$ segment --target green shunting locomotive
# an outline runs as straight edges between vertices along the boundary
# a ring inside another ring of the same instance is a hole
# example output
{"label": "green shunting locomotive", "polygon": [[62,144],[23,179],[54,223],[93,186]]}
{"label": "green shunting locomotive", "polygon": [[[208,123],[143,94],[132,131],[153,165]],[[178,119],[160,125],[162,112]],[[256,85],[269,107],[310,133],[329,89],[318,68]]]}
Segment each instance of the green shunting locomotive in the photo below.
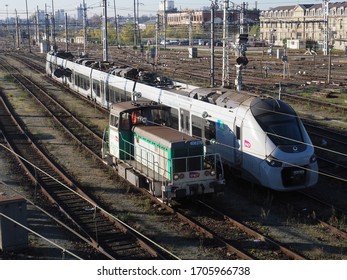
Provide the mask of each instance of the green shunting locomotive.
{"label": "green shunting locomotive", "polygon": [[173,115],[169,107],[148,101],[130,101],[113,104],[110,112],[109,127],[105,130],[102,151],[102,155],[106,163],[114,166],[117,170],[119,175],[137,187],[144,188],[153,195],[163,202],[168,203],[173,199],[178,199],[197,195],[222,193],[225,183],[220,154],[206,154],[203,140],[185,134],[174,129],[174,125],[178,120],[178,116]]}

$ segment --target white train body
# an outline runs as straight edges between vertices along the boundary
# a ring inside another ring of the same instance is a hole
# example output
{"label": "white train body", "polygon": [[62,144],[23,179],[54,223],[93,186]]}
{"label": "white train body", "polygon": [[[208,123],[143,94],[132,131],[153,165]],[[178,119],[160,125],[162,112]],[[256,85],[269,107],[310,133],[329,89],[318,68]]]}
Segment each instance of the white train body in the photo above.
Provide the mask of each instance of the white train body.
{"label": "white train body", "polygon": [[[126,76],[127,70],[122,74],[114,74],[121,71],[117,68],[106,72],[99,70],[93,69],[101,65],[88,66],[65,59],[57,56],[53,53],[48,53],[46,68],[47,74],[82,95],[93,100],[105,108],[109,108],[114,103],[133,99],[138,96],[172,107],[173,127],[181,131],[204,139],[207,151],[220,154],[225,165],[237,171],[238,174],[250,181],[275,190],[284,191],[301,189],[314,186],[318,180],[318,167],[310,139],[301,121],[290,106],[281,101],[267,98],[263,99],[244,93],[236,93],[232,90],[224,89],[200,89],[192,86],[167,88],[141,83],[120,75]],[[60,71],[66,74],[61,76]]]}

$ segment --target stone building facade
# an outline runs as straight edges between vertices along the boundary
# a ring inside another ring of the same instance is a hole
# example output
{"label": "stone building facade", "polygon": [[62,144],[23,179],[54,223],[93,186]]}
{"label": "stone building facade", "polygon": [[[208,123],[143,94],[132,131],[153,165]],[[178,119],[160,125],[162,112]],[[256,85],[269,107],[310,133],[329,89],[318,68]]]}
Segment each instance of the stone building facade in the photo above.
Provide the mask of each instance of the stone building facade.
{"label": "stone building facade", "polygon": [[[284,42],[288,40],[292,40],[300,41],[301,45],[305,45],[306,41],[315,41],[318,43],[318,47],[322,47],[324,39],[324,20],[322,3],[318,4],[303,4],[282,6],[274,8],[261,12],[260,17],[260,36],[265,42],[279,46],[283,46]],[[346,49],[347,33],[347,2],[338,2],[334,3],[329,3],[328,23],[329,45],[333,45],[334,48],[344,50]]]}

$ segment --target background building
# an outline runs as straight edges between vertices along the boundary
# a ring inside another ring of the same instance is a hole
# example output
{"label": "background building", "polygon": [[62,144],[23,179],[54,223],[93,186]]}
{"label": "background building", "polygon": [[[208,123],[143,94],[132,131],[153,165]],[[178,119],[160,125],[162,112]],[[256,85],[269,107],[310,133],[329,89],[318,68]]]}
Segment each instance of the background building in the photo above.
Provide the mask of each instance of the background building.
{"label": "background building", "polygon": [[[292,44],[304,46],[308,42],[316,42],[318,47],[322,47],[324,40],[324,16],[322,3],[318,4],[292,5],[273,8],[266,11],[261,12],[260,17],[260,35],[267,43],[282,46],[289,40]],[[334,48],[344,50],[346,49],[347,27],[347,2],[339,2],[335,3],[329,3],[328,8],[328,44],[333,46]]]}

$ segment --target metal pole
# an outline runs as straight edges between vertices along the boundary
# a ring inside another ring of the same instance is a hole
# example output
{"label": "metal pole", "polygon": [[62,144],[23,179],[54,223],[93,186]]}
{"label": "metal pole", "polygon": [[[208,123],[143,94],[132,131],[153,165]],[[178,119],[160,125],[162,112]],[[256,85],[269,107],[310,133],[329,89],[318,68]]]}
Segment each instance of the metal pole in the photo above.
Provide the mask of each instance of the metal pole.
{"label": "metal pole", "polygon": [[52,33],[53,45],[53,49],[55,50],[57,49],[56,40],[55,23],[55,19],[54,12],[55,14],[54,7],[54,1],[52,0],[52,19],[51,17],[52,21]]}
{"label": "metal pole", "polygon": [[50,28],[49,25],[49,16],[47,12],[47,6],[45,3],[45,27],[46,31],[45,29],[46,37],[46,44],[47,50],[50,50],[50,45],[49,28]]}
{"label": "metal pole", "polygon": [[222,70],[222,87],[229,85],[228,81],[227,72],[228,72],[227,67],[227,57],[226,50],[227,46],[228,28],[228,23],[227,12],[229,8],[229,0],[224,0],[223,20],[223,61]]}
{"label": "metal pole", "polygon": [[108,52],[107,29],[107,0],[103,0],[104,9],[103,10],[104,17],[103,22],[103,61],[108,61]]}
{"label": "metal pole", "polygon": [[332,46],[330,47],[329,45],[328,48],[328,56],[329,54],[328,59],[329,57],[328,62],[328,72],[327,79],[327,83],[330,84],[331,74],[331,59]]}
{"label": "metal pole", "polygon": [[16,20],[16,48],[19,48],[20,38],[19,26],[18,17],[17,11],[15,8]]}
{"label": "metal pole", "polygon": [[8,36],[10,34],[9,25],[8,10],[8,4],[4,5],[6,6],[6,22]]}
{"label": "metal pole", "polygon": [[216,0],[211,0],[211,43],[210,41],[211,49],[211,59],[210,78],[210,86],[213,87],[214,87],[215,82],[214,75],[215,62],[214,61],[214,25],[215,9],[218,8],[218,5],[216,4]]}
{"label": "metal pole", "polygon": [[134,0],[134,46],[138,45],[137,44],[137,26],[136,17],[137,19],[136,12],[136,0]]}
{"label": "metal pole", "polygon": [[192,17],[192,13],[190,10],[189,15],[189,46],[193,47],[191,46],[193,46],[193,32]]}
{"label": "metal pole", "polygon": [[163,19],[163,24],[164,40],[164,48],[166,51],[166,31],[167,33],[166,26],[167,23],[166,18],[166,0],[164,0],[164,4]]}
{"label": "metal pole", "polygon": [[325,55],[329,55],[329,48],[328,44],[329,40],[328,28],[328,24],[329,6],[329,0],[323,0],[322,6],[323,14],[324,28],[323,26],[324,37],[323,54]]}
{"label": "metal pole", "polygon": [[244,28],[245,26],[245,2],[243,2],[240,9],[240,34],[244,34],[245,32]]}
{"label": "metal pole", "polygon": [[28,43],[29,51],[31,54],[31,49],[30,34],[30,29],[29,20],[28,9],[27,0],[26,1],[26,7],[27,23],[27,27],[28,39]]}
{"label": "metal pole", "polygon": [[86,4],[84,0],[83,1],[83,26],[84,42],[84,55],[86,55],[87,38],[87,25],[86,21],[87,21]]}
{"label": "metal pole", "polygon": [[36,25],[35,31],[36,35],[36,44],[39,45],[40,41],[40,34],[39,23],[40,25],[39,18],[39,9],[37,5]]}
{"label": "metal pole", "polygon": [[139,0],[137,0],[137,24],[138,40],[138,44],[141,44],[141,34],[139,22],[139,4],[140,6]]}
{"label": "metal pole", "polygon": [[114,8],[115,24],[115,36],[116,34],[115,42],[117,47],[119,45],[118,30],[118,26],[117,15],[116,4],[115,0],[114,1]]}
{"label": "metal pole", "polygon": [[69,41],[68,32],[68,20],[67,13],[65,13],[65,35],[66,39],[65,37],[66,43],[66,52],[68,52],[68,45]]}
{"label": "metal pole", "polygon": [[117,15],[117,35],[116,33],[118,43],[119,45],[119,47],[121,43],[119,35],[119,15]]}
{"label": "metal pole", "polygon": [[156,26],[156,37],[155,41],[156,39],[155,55],[155,65],[157,65],[158,61],[158,41],[159,25],[159,19],[160,15],[158,14],[157,13]]}

